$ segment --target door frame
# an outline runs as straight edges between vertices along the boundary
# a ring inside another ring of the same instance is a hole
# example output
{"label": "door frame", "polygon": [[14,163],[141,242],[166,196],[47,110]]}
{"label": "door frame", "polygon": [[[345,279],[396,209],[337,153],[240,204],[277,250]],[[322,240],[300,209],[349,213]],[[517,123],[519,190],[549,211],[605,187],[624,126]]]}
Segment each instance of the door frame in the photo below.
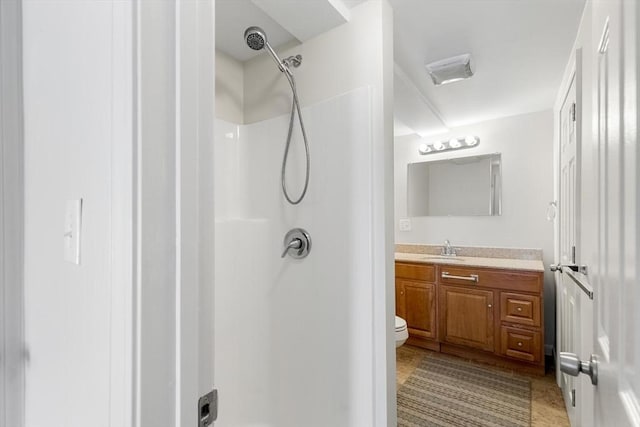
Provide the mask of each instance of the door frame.
{"label": "door frame", "polygon": [[133,8],[133,49],[134,53],[133,110],[134,124],[132,162],[133,204],[133,367],[133,426],[159,425],[180,426],[197,425],[197,399],[213,389],[213,260],[214,238],[213,186],[214,66],[214,0],[174,0],[166,2],[135,2]]}
{"label": "door frame", "polygon": [[0,427],[22,426],[24,422],[24,368],[23,359],[24,328],[23,311],[24,307],[23,282],[23,243],[24,217],[23,156],[22,55],[22,20],[20,0],[0,1],[0,192],[1,198],[0,213],[0,293],[1,326],[0,331]]}

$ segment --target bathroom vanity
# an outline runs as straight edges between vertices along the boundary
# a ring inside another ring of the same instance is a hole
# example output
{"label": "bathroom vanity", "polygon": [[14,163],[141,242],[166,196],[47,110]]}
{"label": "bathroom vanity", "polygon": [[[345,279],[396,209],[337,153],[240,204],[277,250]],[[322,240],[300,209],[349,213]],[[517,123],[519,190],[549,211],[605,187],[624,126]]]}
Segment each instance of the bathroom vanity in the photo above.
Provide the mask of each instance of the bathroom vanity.
{"label": "bathroom vanity", "polygon": [[482,361],[509,368],[544,374],[543,274],[544,268],[542,261],[535,259],[493,258],[478,256],[443,256],[425,253],[396,252],[396,314],[407,321],[410,344],[471,359]]}

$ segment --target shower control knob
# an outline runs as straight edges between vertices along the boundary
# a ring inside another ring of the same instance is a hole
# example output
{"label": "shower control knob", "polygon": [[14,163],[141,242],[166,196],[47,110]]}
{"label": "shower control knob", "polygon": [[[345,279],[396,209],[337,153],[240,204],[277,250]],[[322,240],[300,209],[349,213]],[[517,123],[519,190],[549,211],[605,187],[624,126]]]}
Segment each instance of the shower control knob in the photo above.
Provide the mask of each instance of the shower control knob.
{"label": "shower control knob", "polygon": [[283,259],[287,254],[296,259],[305,258],[309,253],[311,249],[311,238],[308,232],[301,228],[295,228],[286,233],[283,244],[284,248],[281,257]]}

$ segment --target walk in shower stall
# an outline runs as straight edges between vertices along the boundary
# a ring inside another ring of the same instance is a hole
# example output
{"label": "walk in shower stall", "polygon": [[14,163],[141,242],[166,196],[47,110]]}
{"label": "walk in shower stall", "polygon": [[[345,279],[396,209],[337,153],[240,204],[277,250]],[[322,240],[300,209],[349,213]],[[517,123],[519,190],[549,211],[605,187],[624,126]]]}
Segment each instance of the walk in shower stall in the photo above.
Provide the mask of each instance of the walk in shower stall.
{"label": "walk in shower stall", "polygon": [[[216,51],[215,192],[215,384],[220,393],[219,426],[326,427],[386,426],[393,411],[395,379],[392,329],[393,299],[388,297],[390,246],[385,224],[390,197],[385,182],[391,175],[391,156],[384,158],[391,145],[391,122],[388,92],[392,68],[390,14],[383,2],[367,2],[351,9],[350,21],[302,43],[275,50],[280,58],[302,56],[301,66],[282,71],[265,52],[243,63],[222,51]],[[307,257],[296,259],[297,246],[286,252],[285,234],[296,227],[307,231],[312,244]],[[288,142],[294,86],[297,90],[308,143],[307,151],[297,116]],[[217,10],[217,21],[228,19],[233,7],[228,4]],[[282,164],[286,145],[290,145],[285,169]]]}

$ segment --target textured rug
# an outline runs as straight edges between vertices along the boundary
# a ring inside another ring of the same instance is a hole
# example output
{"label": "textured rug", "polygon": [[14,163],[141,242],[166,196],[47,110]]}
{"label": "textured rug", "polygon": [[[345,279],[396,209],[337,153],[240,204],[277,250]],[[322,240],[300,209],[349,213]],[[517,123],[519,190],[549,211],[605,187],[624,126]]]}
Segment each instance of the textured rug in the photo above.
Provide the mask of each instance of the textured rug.
{"label": "textured rug", "polygon": [[451,427],[474,426],[503,426],[514,427],[518,426],[529,427],[531,423],[531,385],[529,379],[508,373],[479,366],[461,359],[429,354],[421,361],[419,365],[398,391],[398,427],[419,427],[434,426]]}

